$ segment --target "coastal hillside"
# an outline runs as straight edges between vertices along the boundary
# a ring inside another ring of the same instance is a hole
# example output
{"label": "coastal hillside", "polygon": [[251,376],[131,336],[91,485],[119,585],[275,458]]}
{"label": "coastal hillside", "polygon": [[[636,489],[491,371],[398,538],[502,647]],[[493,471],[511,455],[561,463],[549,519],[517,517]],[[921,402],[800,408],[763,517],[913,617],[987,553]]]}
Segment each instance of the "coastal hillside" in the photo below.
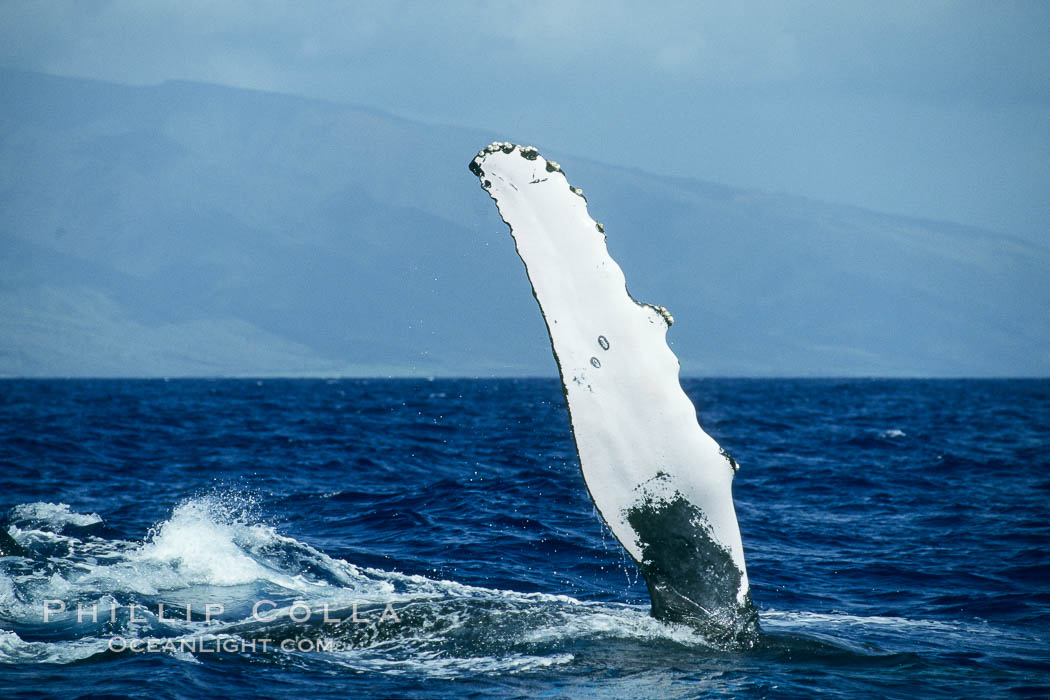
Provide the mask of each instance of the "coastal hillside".
{"label": "coastal hillside", "polygon": [[[480,147],[494,139],[526,141],[528,137],[417,123],[365,108],[180,81],[140,88],[3,70],[0,75],[0,368],[2,376],[552,375],[556,372],[541,317],[505,226],[465,166]],[[1017,376],[1050,374],[1050,249],[1004,235],[955,224],[920,220],[661,175],[658,161],[646,173],[545,151],[586,194],[592,216],[605,224],[610,250],[624,269],[634,297],[668,307],[677,321],[669,336],[686,375]]]}

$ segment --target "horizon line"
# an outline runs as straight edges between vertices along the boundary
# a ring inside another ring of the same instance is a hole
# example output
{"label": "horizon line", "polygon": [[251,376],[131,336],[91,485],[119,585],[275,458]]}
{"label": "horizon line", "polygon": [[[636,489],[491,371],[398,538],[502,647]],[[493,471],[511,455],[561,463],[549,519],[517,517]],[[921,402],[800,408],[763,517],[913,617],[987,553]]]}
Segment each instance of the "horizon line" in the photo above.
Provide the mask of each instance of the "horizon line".
{"label": "horizon line", "polygon": [[[561,381],[557,375],[526,374],[516,375],[361,375],[290,374],[286,375],[51,375],[0,375],[0,382],[15,381],[158,381],[163,382],[186,381],[283,381],[303,380],[308,381],[369,381],[373,380],[396,381],[480,381],[503,380],[540,380]],[[808,380],[883,381],[892,380],[915,381],[986,381],[1041,381],[1050,380],[1050,375],[835,375],[799,375],[785,374],[753,375],[711,374],[679,375],[679,380]]]}

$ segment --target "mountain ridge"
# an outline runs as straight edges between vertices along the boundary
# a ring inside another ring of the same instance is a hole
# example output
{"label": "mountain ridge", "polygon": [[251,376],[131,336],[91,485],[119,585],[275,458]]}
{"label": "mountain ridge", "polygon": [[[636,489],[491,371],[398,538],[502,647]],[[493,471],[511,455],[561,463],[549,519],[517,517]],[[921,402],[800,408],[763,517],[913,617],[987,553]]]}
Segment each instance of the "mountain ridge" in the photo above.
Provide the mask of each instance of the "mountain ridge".
{"label": "mountain ridge", "polygon": [[[479,130],[422,124],[366,107],[182,80],[145,87],[0,71],[0,116],[6,135],[0,137],[0,227],[0,376],[405,375],[477,376],[554,374],[545,333],[506,230],[466,171],[468,159],[493,135]],[[637,299],[666,305],[679,320],[668,336],[687,375],[1044,376],[1050,373],[1050,335],[1045,310],[1050,297],[1050,249],[973,226],[917,219],[590,161],[540,150],[564,164],[571,182],[585,190],[593,217],[606,223],[609,245]]]}

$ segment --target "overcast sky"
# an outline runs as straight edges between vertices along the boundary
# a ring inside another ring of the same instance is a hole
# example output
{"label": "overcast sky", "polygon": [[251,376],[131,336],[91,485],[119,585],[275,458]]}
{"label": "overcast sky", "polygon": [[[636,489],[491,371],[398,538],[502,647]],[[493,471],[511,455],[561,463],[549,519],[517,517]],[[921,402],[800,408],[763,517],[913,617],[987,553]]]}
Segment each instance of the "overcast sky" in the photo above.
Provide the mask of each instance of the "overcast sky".
{"label": "overcast sky", "polygon": [[135,84],[150,84],[174,78],[277,91],[366,105],[425,121],[487,128],[513,141],[535,143],[554,159],[575,155],[662,172],[980,226],[1050,244],[1050,2],[965,2],[929,0],[906,2],[567,2],[217,2],[18,2],[0,2],[0,66]]}

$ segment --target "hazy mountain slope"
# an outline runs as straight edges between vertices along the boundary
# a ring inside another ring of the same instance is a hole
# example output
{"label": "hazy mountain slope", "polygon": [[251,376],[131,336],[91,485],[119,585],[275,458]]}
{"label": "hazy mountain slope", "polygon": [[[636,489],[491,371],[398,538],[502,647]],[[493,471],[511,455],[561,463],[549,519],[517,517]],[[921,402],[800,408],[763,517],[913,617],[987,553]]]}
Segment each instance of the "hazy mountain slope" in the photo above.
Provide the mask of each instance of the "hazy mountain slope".
{"label": "hazy mountain slope", "polygon": [[[0,375],[339,374],[510,374],[555,372],[540,316],[506,230],[465,165],[492,134],[419,124],[368,110],[283,96],[186,83],[137,88],[0,71]],[[632,171],[544,153],[563,163],[571,181],[584,189],[637,298],[667,305],[680,321],[670,333],[687,374],[1050,374],[1050,251],[962,226],[912,220]]]}

